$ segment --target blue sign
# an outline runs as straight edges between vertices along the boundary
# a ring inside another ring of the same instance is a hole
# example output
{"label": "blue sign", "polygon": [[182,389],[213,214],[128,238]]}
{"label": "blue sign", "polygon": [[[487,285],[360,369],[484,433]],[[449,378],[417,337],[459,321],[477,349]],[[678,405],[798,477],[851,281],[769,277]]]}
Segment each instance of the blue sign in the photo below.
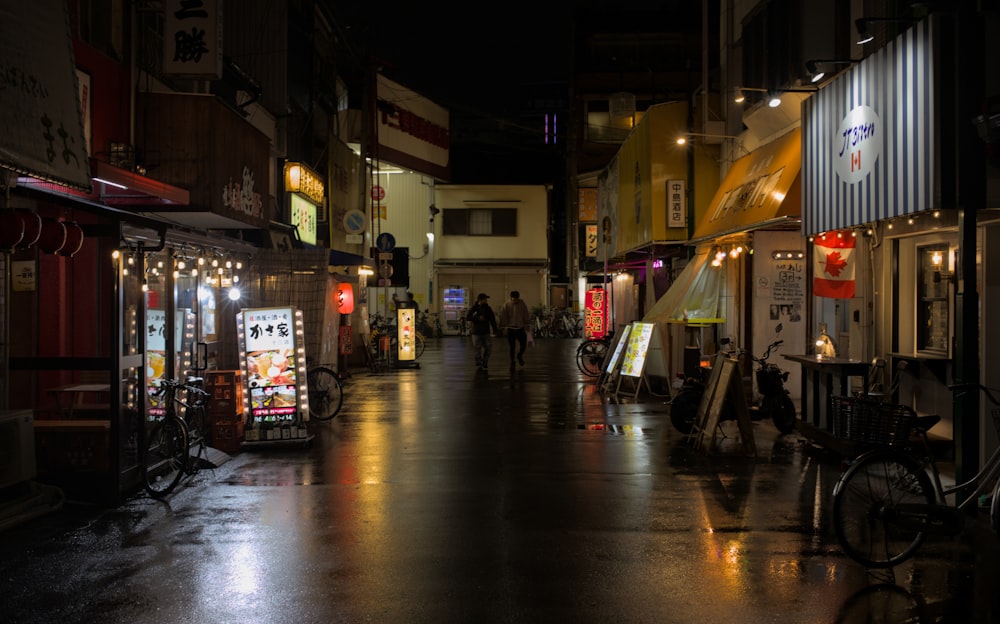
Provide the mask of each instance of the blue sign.
{"label": "blue sign", "polygon": [[390,233],[381,233],[376,240],[376,246],[380,251],[387,252],[391,252],[395,246],[395,239]]}

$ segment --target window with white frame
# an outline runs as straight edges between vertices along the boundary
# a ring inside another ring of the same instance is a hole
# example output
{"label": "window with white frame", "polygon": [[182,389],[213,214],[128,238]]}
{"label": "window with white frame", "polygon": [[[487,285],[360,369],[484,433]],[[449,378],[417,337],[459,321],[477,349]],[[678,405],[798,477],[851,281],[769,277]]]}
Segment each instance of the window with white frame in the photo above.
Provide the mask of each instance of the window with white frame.
{"label": "window with white frame", "polygon": [[517,236],[517,208],[474,208],[470,209],[460,208],[451,209],[445,208],[442,212],[443,221],[442,228],[442,235],[471,236]]}

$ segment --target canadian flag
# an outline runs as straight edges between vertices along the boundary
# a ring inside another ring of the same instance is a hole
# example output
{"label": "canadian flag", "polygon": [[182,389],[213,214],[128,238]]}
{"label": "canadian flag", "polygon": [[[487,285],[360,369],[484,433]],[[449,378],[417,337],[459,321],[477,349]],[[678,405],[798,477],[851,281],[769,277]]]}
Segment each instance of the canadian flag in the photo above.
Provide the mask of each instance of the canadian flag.
{"label": "canadian flag", "polygon": [[840,230],[819,235],[814,240],[813,256],[814,260],[814,271],[813,294],[818,297],[837,298],[853,298],[855,293],[855,236],[852,230]]}

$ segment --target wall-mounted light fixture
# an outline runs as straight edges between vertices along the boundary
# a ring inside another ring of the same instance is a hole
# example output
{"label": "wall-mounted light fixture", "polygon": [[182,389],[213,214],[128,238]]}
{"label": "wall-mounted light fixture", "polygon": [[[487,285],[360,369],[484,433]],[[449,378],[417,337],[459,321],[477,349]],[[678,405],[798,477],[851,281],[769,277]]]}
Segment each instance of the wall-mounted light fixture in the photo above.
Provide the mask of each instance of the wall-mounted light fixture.
{"label": "wall-mounted light fixture", "polygon": [[746,87],[736,87],[736,93],[735,102],[740,103],[744,102],[746,98],[746,92],[760,92],[765,94],[764,98],[770,108],[775,108],[781,105],[782,101],[781,95],[784,93],[795,92],[815,92],[818,87],[808,86],[803,88],[785,88],[769,89]]}
{"label": "wall-mounted light fixture", "polygon": [[860,45],[871,41],[875,38],[869,25],[874,22],[893,23],[899,23],[912,24],[918,21],[917,19],[900,17],[891,18],[883,17],[875,17],[871,18],[859,18],[855,20],[855,25],[858,35],[856,43]]}
{"label": "wall-mounted light fixture", "polygon": [[688,141],[689,137],[721,138],[724,139],[736,139],[739,137],[732,135],[726,135],[686,132],[677,137],[676,142],[680,145],[685,145]]}
{"label": "wall-mounted light fixture", "polygon": [[812,83],[818,82],[825,76],[826,72],[819,68],[822,65],[837,65],[839,64],[848,65],[860,62],[853,59],[810,59],[805,62],[806,71],[809,76]]}
{"label": "wall-mounted light fixture", "polygon": [[743,103],[746,98],[746,92],[759,92],[767,94],[769,91],[768,89],[747,87],[737,87],[735,90],[734,102],[739,103]]}

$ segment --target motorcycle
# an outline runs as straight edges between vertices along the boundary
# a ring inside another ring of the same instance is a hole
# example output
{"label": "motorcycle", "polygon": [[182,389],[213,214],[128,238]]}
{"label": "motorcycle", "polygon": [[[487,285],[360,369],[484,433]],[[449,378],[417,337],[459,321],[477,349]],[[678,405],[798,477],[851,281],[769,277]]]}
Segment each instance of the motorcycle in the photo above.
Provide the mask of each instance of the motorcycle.
{"label": "motorcycle", "polygon": [[[770,417],[778,431],[785,435],[794,431],[797,418],[795,407],[784,384],[789,376],[789,371],[783,371],[775,364],[767,362],[772,352],[782,345],[784,340],[778,339],[771,343],[760,357],[750,355],[757,367],[754,373],[761,399],[760,404],[750,409],[751,420],[757,421]],[[702,369],[697,376],[685,378],[678,393],[670,402],[670,420],[674,427],[684,435],[690,435],[708,380],[708,372]],[[727,402],[723,407],[719,422],[736,419],[735,413]],[[783,325],[779,324],[776,328],[776,333],[780,333]],[[723,339],[724,347],[728,346],[728,339]],[[738,355],[738,351],[732,353]]]}
{"label": "motorcycle", "polygon": [[[784,340],[778,339],[769,345],[760,357],[750,355],[752,360],[758,365],[754,373],[757,384],[757,389],[761,397],[760,405],[755,408],[751,408],[751,419],[758,420],[770,417],[780,433],[787,434],[794,431],[797,419],[796,409],[784,385],[788,378],[790,371],[784,371],[775,364],[767,361],[772,351],[780,347]],[[783,325],[779,324],[776,328],[776,333],[780,333]]]}

